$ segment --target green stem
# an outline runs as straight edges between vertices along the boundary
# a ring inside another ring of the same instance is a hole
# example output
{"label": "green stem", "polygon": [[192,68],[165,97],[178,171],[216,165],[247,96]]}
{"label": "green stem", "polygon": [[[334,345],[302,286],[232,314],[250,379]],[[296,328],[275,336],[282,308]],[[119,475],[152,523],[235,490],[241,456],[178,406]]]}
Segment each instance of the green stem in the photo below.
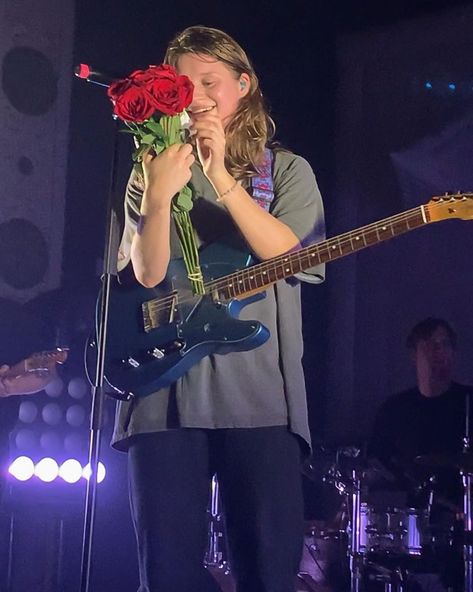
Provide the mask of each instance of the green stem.
{"label": "green stem", "polygon": [[176,223],[176,227],[180,241],[186,268],[192,287],[194,294],[204,294],[205,292],[201,270],[199,263],[199,257],[192,225],[188,211],[179,211],[173,210],[173,216]]}

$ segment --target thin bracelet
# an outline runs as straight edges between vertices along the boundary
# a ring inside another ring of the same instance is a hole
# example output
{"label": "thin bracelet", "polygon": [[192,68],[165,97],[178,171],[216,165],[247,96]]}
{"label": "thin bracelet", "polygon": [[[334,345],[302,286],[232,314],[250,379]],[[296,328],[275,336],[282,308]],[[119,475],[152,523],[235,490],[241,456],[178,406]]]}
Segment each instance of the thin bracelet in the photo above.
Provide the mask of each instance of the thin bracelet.
{"label": "thin bracelet", "polygon": [[234,184],[228,189],[217,197],[216,201],[218,202],[222,202],[224,197],[226,196],[235,190],[239,183],[239,181],[237,180],[235,180]]}

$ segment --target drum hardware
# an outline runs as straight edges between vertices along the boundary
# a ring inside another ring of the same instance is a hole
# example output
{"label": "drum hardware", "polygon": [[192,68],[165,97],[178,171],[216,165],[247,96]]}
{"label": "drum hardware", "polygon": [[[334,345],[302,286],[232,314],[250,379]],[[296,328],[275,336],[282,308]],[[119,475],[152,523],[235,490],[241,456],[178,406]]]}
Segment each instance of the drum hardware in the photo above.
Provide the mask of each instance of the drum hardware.
{"label": "drum hardware", "polygon": [[[467,468],[463,467],[459,470],[462,476],[463,490],[464,537],[463,553],[464,565],[464,592],[473,592],[473,527],[472,502],[473,466]],[[465,398],[465,432],[463,440],[463,449],[462,451],[465,456],[470,456],[470,430],[469,426],[470,420],[470,394],[468,393]]]}
{"label": "drum hardware", "polygon": [[473,592],[473,518],[472,497],[473,475],[473,454],[471,448],[470,426],[471,400],[471,393],[467,393],[465,397],[465,418],[462,452],[454,454],[442,454],[424,455],[420,456],[415,459],[417,464],[434,468],[445,468],[456,469],[460,474],[462,482],[463,492],[463,554],[464,576],[464,592]]}
{"label": "drum hardware", "polygon": [[[357,457],[343,458],[341,463],[342,452],[322,480],[333,485],[341,495],[345,497],[348,510],[348,522],[346,527],[348,564],[350,577],[350,592],[362,592],[370,580],[384,584],[384,592],[403,592],[407,585],[407,559],[411,560],[417,558],[421,555],[424,544],[428,539],[429,510],[391,506],[380,509],[362,501],[362,496],[368,492],[366,475],[369,471],[379,473],[379,466]],[[428,498],[433,502],[432,495]]]}
{"label": "drum hardware", "polygon": [[230,566],[226,558],[226,550],[224,547],[224,532],[223,517],[220,511],[219,486],[216,475],[213,475],[211,483],[211,493],[208,514],[208,546],[205,554],[204,565],[208,568],[212,568],[217,569],[226,575],[230,573]]}
{"label": "drum hardware", "polygon": [[368,577],[369,580],[379,582],[384,584],[384,592],[404,592],[407,581],[407,571],[402,569],[400,566],[393,569],[389,569],[373,562],[367,562],[367,567],[371,567],[374,571]]}

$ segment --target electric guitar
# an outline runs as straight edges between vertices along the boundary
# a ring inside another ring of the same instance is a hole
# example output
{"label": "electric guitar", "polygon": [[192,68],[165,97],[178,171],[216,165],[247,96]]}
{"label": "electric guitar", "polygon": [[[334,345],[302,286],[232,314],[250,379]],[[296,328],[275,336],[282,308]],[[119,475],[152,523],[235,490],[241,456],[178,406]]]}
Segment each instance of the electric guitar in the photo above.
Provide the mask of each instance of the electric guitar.
{"label": "electric guitar", "polygon": [[[250,350],[262,345],[269,337],[269,330],[257,321],[243,321],[238,319],[240,310],[255,299],[264,298],[264,290],[278,281],[292,276],[316,265],[332,261],[434,222],[450,219],[473,219],[473,192],[433,197],[428,203],[307,247],[252,265],[251,257],[227,246],[211,245],[200,252],[200,260],[205,282],[205,295],[192,295],[182,260],[173,260],[170,264],[166,279],[154,288],[145,288],[140,285],[124,286],[114,281],[110,294],[107,339],[104,366],[106,379],[113,390],[111,395],[125,400],[135,396],[146,396],[175,381],[206,355]],[[93,338],[87,345],[86,365],[90,377],[96,364],[96,342]]]}
{"label": "electric guitar", "polygon": [[[19,362],[10,367],[0,375],[0,379],[6,387],[7,383],[9,388],[5,388],[8,394],[25,394],[35,392],[44,388],[47,379],[56,364],[63,364],[66,360],[68,356],[68,348],[56,348],[55,350],[38,352]],[[28,378],[32,378],[33,382],[29,381]],[[41,379],[36,382],[35,379]]]}

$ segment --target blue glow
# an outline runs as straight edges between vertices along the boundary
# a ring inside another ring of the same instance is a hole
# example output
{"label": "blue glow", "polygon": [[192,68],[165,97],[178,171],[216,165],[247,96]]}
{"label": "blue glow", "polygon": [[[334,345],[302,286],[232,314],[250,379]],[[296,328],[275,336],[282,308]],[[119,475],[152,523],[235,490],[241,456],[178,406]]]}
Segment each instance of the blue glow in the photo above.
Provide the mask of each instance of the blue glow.
{"label": "blue glow", "polygon": [[432,85],[431,82],[426,82],[425,84],[425,88],[430,89],[432,89]]}
{"label": "blue glow", "polygon": [[448,86],[449,89],[453,91],[456,89],[456,84],[452,83],[451,82]]}

